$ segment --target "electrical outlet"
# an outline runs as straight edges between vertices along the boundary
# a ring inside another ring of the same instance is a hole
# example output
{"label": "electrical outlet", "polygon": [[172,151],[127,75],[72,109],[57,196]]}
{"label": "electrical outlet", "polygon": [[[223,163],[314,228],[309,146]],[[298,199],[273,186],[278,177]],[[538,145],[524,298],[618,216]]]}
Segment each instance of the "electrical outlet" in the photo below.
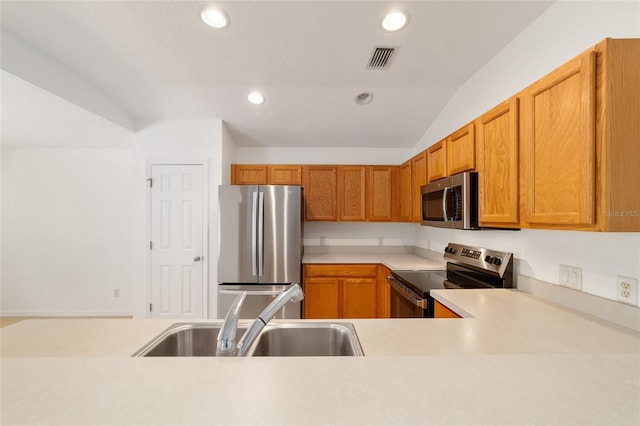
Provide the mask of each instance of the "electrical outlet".
{"label": "electrical outlet", "polygon": [[582,286],[582,275],[581,268],[577,267],[570,266],[564,265],[559,265],[559,284],[563,286],[571,288],[577,290],[581,290]]}
{"label": "electrical outlet", "polygon": [[115,298],[119,298],[120,294],[120,290],[118,289],[113,289],[113,297]]}
{"label": "electrical outlet", "polygon": [[616,282],[617,294],[617,300],[626,303],[634,305],[638,305],[638,280],[634,278],[623,276],[617,276]]}

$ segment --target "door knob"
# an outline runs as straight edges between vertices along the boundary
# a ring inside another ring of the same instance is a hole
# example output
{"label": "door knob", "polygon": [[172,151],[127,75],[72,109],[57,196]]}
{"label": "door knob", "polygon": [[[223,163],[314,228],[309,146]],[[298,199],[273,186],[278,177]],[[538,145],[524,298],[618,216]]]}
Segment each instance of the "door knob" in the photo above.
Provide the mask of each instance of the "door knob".
{"label": "door knob", "polygon": [[197,262],[201,261],[201,257],[199,256],[195,256],[197,257],[194,257],[193,261],[196,262]]}

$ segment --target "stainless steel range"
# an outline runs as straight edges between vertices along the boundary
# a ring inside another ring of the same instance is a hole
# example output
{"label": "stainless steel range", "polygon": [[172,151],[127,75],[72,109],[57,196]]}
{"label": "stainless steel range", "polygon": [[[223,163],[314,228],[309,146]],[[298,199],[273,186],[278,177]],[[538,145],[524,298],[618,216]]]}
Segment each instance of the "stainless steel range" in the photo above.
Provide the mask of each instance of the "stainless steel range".
{"label": "stainless steel range", "polygon": [[470,289],[513,288],[513,257],[511,253],[457,244],[449,243],[444,250],[443,258],[447,261],[445,271],[392,270],[388,278],[391,289],[390,300],[390,312],[392,318],[408,318],[415,317],[432,318],[434,314],[434,300],[430,295],[430,290],[443,289]]}

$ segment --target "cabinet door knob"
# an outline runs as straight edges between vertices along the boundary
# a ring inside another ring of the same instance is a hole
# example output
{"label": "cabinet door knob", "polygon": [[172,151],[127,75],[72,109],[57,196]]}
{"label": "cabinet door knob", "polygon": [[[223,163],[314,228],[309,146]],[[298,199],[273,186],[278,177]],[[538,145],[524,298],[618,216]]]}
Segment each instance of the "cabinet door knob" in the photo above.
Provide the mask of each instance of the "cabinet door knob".
{"label": "cabinet door knob", "polygon": [[201,260],[201,256],[197,256],[195,257],[194,257],[193,261],[196,262],[202,261]]}

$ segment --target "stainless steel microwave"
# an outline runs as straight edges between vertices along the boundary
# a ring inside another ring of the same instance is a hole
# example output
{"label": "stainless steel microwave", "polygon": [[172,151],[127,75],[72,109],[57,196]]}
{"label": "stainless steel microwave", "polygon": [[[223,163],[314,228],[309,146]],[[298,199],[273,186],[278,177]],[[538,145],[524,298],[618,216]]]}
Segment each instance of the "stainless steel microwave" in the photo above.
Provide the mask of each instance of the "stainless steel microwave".
{"label": "stainless steel microwave", "polygon": [[421,187],[421,225],[439,227],[461,229],[479,229],[478,224],[478,177],[476,172],[464,172],[432,182]]}

